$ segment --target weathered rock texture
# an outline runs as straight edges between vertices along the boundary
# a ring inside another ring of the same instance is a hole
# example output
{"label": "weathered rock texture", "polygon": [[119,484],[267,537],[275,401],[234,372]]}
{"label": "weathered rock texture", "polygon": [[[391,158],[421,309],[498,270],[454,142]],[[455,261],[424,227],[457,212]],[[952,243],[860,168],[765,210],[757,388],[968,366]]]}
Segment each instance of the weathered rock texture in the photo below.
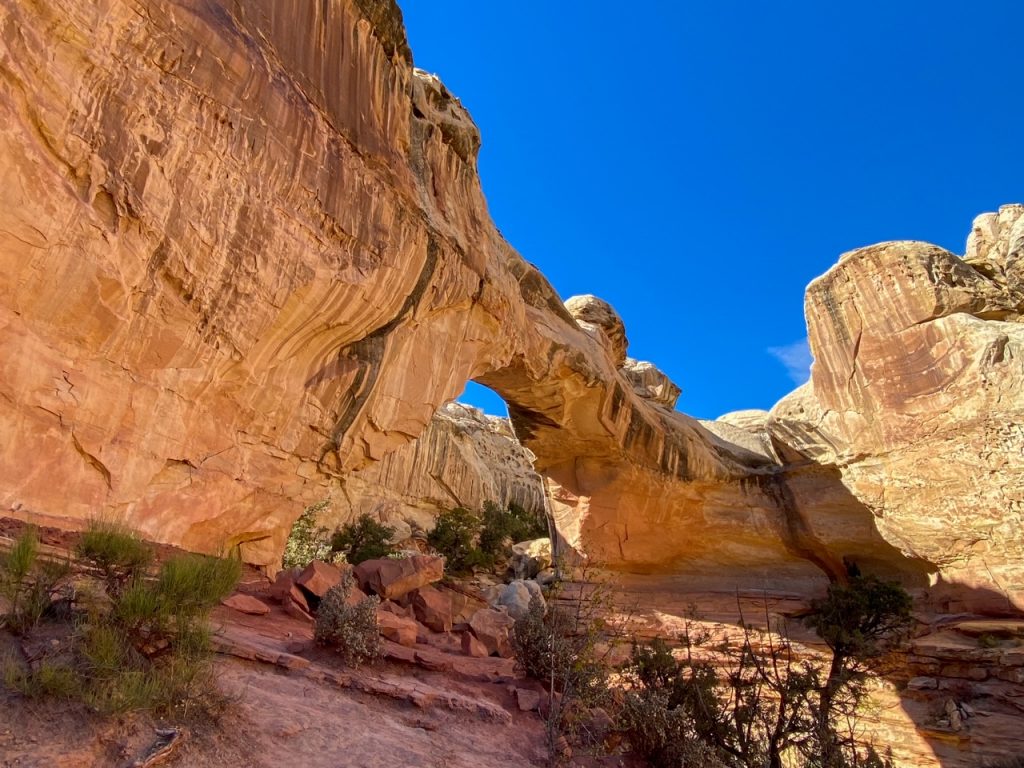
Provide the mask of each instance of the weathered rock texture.
{"label": "weathered rock texture", "polygon": [[531,454],[520,445],[506,419],[490,416],[473,407],[459,403],[449,403],[436,412],[420,438],[387,455],[380,461],[340,479],[338,486],[330,491],[331,502],[320,522],[330,527],[366,513],[397,529],[396,536],[402,539],[417,529],[429,530],[440,511],[460,507],[479,511],[488,500],[504,507],[515,504],[530,512],[543,515],[545,507],[542,478],[533,470]]}
{"label": "weathered rock texture", "polygon": [[[544,278],[505,243],[489,219],[474,165],[481,138],[466,111],[435,77],[413,70],[397,7],[382,0],[104,0],[59,0],[46,4],[5,2],[0,17],[0,504],[15,514],[75,526],[96,515],[120,515],[148,537],[207,552],[239,546],[247,561],[274,567],[290,524],[304,505],[330,495],[353,516],[376,494],[399,509],[411,498],[529,495],[518,458],[503,476],[469,471],[497,454],[469,455],[456,434],[433,429],[414,447],[438,408],[474,378],[505,396],[515,430],[546,483],[562,542],[625,571],[698,575],[716,582],[810,588],[845,573],[843,558],[868,561],[915,582],[958,582],[1009,607],[1021,589],[1022,421],[1021,417],[1022,207],[1012,206],[977,219],[965,261],[925,243],[890,243],[853,252],[808,289],[807,316],[815,363],[812,383],[764,413],[702,424],[672,410],[679,389],[651,365],[628,360],[624,324],[608,304],[588,295],[562,302]],[[488,429],[473,427],[479,443],[493,442]]]}
{"label": "weathered rock texture", "polygon": [[[884,540],[934,573],[940,585],[956,584],[975,592],[970,602],[992,608],[1024,608],[1024,323],[1024,275],[1020,268],[1024,247],[1024,206],[1015,205],[976,218],[965,260],[929,244],[910,242],[887,243],[847,253],[833,269],[809,285],[805,307],[814,362],[811,382],[779,403],[767,420],[767,431],[790,462],[802,458],[838,469],[844,488],[871,512],[871,520]],[[812,528],[835,526],[828,509],[807,507]]]}
{"label": "weathered rock texture", "polygon": [[157,0],[61,1],[47,4],[7,3],[0,12],[0,163],[4,176],[0,192],[0,491],[5,508],[71,524],[96,515],[119,514],[151,538],[211,552],[238,545],[248,561],[273,565],[292,519],[340,479],[379,461],[423,432],[435,410],[475,377],[505,395],[517,430],[557,489],[567,533],[625,563],[662,564],[707,532],[733,544],[732,559],[772,562],[787,551],[772,532],[784,527],[771,495],[748,478],[763,460],[711,444],[698,424],[639,395],[620,371],[626,340],[615,314],[588,297],[571,304],[579,325],[542,276],[503,241],[487,215],[474,166],[480,135],[467,114],[436,78],[412,70],[393,3]]}

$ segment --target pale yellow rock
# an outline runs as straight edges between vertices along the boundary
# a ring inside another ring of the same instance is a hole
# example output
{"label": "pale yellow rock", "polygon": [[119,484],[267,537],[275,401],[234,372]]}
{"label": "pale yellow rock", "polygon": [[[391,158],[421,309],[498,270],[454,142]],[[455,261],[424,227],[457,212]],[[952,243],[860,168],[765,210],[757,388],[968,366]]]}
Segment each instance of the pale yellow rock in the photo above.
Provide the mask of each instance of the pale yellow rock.
{"label": "pale yellow rock", "polygon": [[395,528],[398,540],[431,529],[438,514],[458,506],[479,512],[488,501],[505,508],[512,503],[533,514],[544,515],[545,505],[542,478],[533,470],[531,454],[518,443],[506,419],[490,416],[473,407],[459,403],[449,403],[439,410],[420,437],[388,454],[381,461],[341,478],[337,487],[329,491],[330,504],[320,518],[320,524],[331,528],[366,514]]}
{"label": "pale yellow rock", "polygon": [[[977,218],[968,245],[968,262],[927,243],[885,243],[845,254],[838,265],[808,287],[806,306],[810,345],[815,359],[811,382],[773,408],[767,429],[790,463],[802,458],[837,468],[850,497],[870,512],[873,525],[885,542],[932,574],[932,599],[962,609],[1024,607],[1024,383],[1024,325],[1021,321],[1022,285],[1014,256],[1019,250],[1022,206],[1010,206]],[[834,508],[830,516],[820,507],[810,516],[816,528],[831,529],[842,516]],[[820,529],[817,536],[834,548],[837,534]]]}

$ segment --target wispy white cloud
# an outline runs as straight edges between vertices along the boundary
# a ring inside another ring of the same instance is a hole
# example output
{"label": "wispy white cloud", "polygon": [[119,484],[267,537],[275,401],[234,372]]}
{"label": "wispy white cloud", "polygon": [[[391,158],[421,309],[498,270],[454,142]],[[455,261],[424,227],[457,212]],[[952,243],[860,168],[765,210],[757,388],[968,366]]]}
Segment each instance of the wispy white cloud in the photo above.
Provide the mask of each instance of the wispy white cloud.
{"label": "wispy white cloud", "polygon": [[810,374],[812,358],[807,337],[788,345],[768,348],[767,353],[776,358],[785,368],[789,376],[797,385],[801,385],[808,381]]}

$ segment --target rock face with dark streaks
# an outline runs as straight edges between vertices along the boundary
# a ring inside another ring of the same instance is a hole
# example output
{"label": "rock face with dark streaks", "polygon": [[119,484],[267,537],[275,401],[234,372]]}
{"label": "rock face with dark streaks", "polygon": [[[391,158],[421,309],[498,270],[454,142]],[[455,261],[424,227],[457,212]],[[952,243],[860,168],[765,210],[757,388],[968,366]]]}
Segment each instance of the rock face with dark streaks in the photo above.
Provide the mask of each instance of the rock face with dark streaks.
{"label": "rock face with dark streaks", "polygon": [[238,547],[247,561],[275,568],[289,527],[304,505],[330,496],[346,518],[384,503],[463,501],[485,495],[536,500],[536,484],[523,458],[492,474],[495,434],[487,428],[443,437],[427,429],[436,411],[473,379],[494,388],[508,403],[512,426],[547,488],[561,543],[619,570],[812,591],[845,573],[844,559],[871,563],[951,601],[994,597],[1005,609],[1018,604],[1022,585],[1022,260],[1024,208],[1014,205],[976,219],[965,260],[923,243],[887,243],[850,253],[808,289],[806,311],[814,363],[813,380],[771,410],[701,423],[673,410],[679,388],[652,365],[629,360],[624,323],[607,303],[588,295],[563,302],[542,275],[504,242],[488,215],[475,167],[481,137],[467,112],[437,78],[413,68],[397,6],[389,0],[108,0],[5,3],[0,13],[0,502],[9,514],[76,527],[97,514],[119,516],[153,539],[213,553]]}
{"label": "rock face with dark streaks", "polygon": [[475,167],[479,135],[466,111],[435,77],[413,70],[395,4],[368,0],[213,0],[60,0],[46,4],[7,2],[0,13],[0,169],[0,434],[0,503],[15,515],[74,526],[95,515],[118,515],[150,538],[206,552],[239,547],[245,560],[274,567],[291,522],[306,504],[337,492],[341,481],[380,462],[423,432],[437,409],[473,377],[505,396],[517,432],[558,491],[559,511],[573,544],[607,549],[621,565],[663,566],[703,532],[669,519],[709,520],[722,537],[745,537],[766,563],[786,549],[768,532],[780,528],[776,507],[750,475],[771,470],[763,461],[710,444],[699,424],[638,393],[620,368],[626,339],[611,309],[587,299],[579,324],[541,274],[505,244],[487,214]]}

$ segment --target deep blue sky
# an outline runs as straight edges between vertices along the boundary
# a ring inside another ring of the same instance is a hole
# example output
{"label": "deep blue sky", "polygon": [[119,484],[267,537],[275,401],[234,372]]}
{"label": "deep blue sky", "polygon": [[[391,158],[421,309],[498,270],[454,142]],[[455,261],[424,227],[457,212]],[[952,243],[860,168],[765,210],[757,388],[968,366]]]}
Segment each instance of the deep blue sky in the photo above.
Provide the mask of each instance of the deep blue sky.
{"label": "deep blue sky", "polygon": [[[437,73],[470,111],[483,133],[480,172],[493,219],[513,246],[542,270],[563,297],[591,292],[613,303],[626,323],[631,356],[653,361],[683,388],[678,409],[701,418],[750,407],[768,408],[795,385],[785,366],[769,350],[804,340],[803,288],[851,248],[891,239],[928,239],[960,254],[974,214],[1024,199],[1024,102],[1020,89],[1024,3],[1014,0],[969,2],[965,0],[826,2],[815,0],[612,3],[599,0],[400,0],[417,66]],[[466,399],[494,411],[496,402],[467,391]]]}

